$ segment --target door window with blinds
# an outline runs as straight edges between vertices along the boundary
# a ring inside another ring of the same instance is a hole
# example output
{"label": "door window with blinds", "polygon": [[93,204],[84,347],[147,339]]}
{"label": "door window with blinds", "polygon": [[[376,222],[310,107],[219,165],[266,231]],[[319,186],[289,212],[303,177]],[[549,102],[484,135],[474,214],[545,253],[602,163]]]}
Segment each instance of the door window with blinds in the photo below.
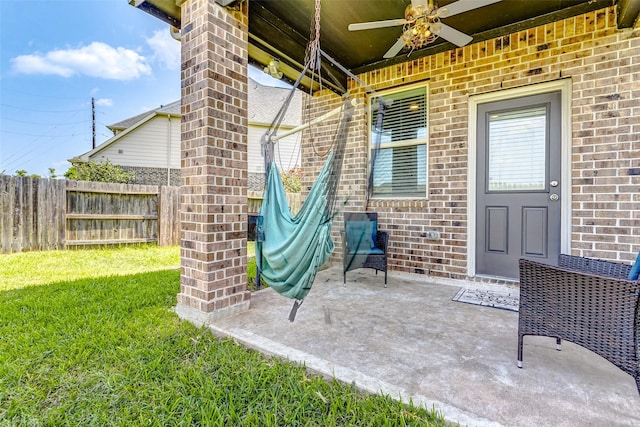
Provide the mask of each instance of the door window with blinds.
{"label": "door window with blinds", "polygon": [[[379,94],[387,103],[381,127],[376,126],[379,110],[378,97],[372,97],[370,101],[370,152],[373,170],[373,186],[371,194],[375,198],[427,198],[427,155],[428,139],[427,116],[427,85],[398,91]],[[379,140],[379,149],[376,148]]]}
{"label": "door window with blinds", "polygon": [[546,178],[548,141],[547,122],[547,106],[539,106],[531,108],[494,113],[489,114],[488,121],[487,191],[492,192],[519,191],[540,191],[546,189]]}

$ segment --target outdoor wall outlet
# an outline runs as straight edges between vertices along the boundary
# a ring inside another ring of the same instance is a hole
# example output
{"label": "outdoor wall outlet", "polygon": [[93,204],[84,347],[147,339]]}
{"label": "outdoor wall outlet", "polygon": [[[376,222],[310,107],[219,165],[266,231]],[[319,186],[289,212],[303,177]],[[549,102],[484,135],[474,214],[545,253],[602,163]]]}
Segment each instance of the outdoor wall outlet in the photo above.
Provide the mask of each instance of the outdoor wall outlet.
{"label": "outdoor wall outlet", "polygon": [[436,240],[440,238],[440,233],[437,231],[427,231],[426,234],[426,238],[432,240]]}

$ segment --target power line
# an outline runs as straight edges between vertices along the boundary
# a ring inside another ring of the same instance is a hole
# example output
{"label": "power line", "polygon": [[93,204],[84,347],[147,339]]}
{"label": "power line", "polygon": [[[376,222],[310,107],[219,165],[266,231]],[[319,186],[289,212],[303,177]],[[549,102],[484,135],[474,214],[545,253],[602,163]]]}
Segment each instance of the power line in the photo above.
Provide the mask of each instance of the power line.
{"label": "power line", "polygon": [[3,91],[17,93],[23,95],[41,98],[62,99],[77,100],[86,99],[86,97],[82,97],[76,96],[75,97],[55,95],[49,95],[37,94],[24,91],[18,90],[14,88],[3,88]]}
{"label": "power line", "polygon": [[[24,152],[15,153],[5,160],[4,165],[2,165],[2,168],[7,170],[20,168],[24,168],[34,160],[38,157],[42,157],[44,154],[50,153],[53,149],[59,149],[61,145],[50,144],[47,146],[37,145],[28,151]],[[35,152],[39,152],[41,154],[39,156],[30,156],[30,155]],[[30,157],[25,161],[23,161],[28,155]],[[12,159],[10,159],[16,155],[20,156]]]}
{"label": "power line", "polygon": [[37,112],[52,113],[62,113],[79,112],[86,111],[86,108],[70,110],[41,110],[22,107],[5,104],[0,104],[0,107],[2,107],[20,110],[25,111]]}
{"label": "power line", "polygon": [[79,136],[81,136],[81,134],[73,133],[74,134],[56,135],[49,135],[51,134],[43,135],[32,134],[26,133],[9,131],[5,130],[0,130],[0,133],[17,135],[24,136],[36,137],[49,138],[69,138]]}
{"label": "power line", "polygon": [[81,121],[73,122],[68,122],[62,123],[58,122],[54,123],[48,123],[28,121],[14,119],[8,118],[3,118],[3,122],[4,121],[27,124],[45,126],[63,126],[81,124],[85,124],[89,122],[89,118]]}

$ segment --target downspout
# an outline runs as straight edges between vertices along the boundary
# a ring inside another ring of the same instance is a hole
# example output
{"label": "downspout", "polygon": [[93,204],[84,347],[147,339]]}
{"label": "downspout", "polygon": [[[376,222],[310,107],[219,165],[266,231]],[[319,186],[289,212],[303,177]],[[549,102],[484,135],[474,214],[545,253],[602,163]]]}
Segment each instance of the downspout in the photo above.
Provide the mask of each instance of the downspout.
{"label": "downspout", "polygon": [[168,117],[168,126],[167,149],[167,186],[171,185],[170,175],[171,169],[171,147],[172,131],[171,118],[171,114],[169,114]]}

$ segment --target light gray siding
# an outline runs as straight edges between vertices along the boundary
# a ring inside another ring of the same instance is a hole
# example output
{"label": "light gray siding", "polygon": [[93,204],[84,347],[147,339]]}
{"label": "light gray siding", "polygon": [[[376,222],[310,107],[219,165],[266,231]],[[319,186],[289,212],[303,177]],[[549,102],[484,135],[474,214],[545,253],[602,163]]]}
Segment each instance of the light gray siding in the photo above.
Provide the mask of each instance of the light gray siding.
{"label": "light gray siding", "polygon": [[89,158],[90,161],[104,161],[108,159],[113,163],[123,166],[150,167],[155,168],[180,168],[180,121],[179,117],[155,116],[147,122],[128,133],[104,149]]}
{"label": "light gray siding", "polygon": [[[301,167],[300,146],[300,139],[302,132],[284,138],[277,143],[275,147],[275,159],[280,169],[284,171],[288,171],[296,167]],[[264,164],[261,149],[261,139],[268,127],[258,125],[250,124],[248,128],[248,173],[264,173]],[[291,128],[281,127],[281,133],[283,133]]]}

